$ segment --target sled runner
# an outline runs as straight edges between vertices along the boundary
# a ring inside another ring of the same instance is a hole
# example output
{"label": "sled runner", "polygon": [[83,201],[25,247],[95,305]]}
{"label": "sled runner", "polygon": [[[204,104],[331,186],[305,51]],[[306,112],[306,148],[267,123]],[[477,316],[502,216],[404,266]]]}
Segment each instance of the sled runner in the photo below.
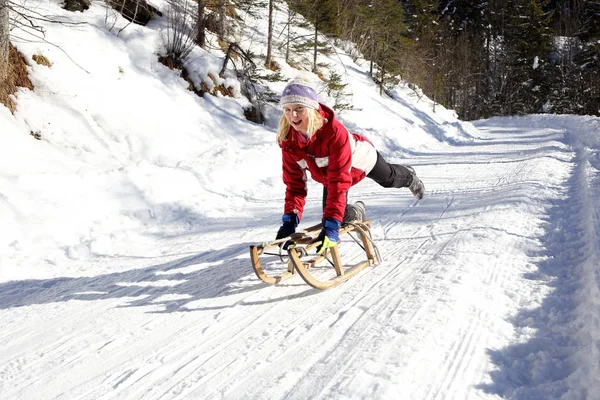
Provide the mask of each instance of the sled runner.
{"label": "sled runner", "polygon": [[[250,246],[250,253],[253,268],[258,278],[269,284],[276,284],[299,274],[307,284],[317,289],[323,290],[336,286],[352,277],[368,266],[376,264],[380,262],[379,254],[375,245],[371,238],[369,221],[344,223],[340,230],[340,243],[332,248],[328,249],[321,255],[312,253],[321,242],[314,242],[322,227],[321,223],[294,234],[289,237],[273,241]],[[339,251],[340,244],[345,238],[350,238],[361,248],[366,258],[352,266],[346,267],[342,262]],[[278,264],[287,263],[287,270],[278,275],[265,273],[260,260],[260,256],[279,256]],[[324,279],[308,271],[325,263],[331,264],[336,276]],[[288,241],[292,242],[287,251],[282,249],[282,245]],[[276,253],[268,251],[278,251]]]}

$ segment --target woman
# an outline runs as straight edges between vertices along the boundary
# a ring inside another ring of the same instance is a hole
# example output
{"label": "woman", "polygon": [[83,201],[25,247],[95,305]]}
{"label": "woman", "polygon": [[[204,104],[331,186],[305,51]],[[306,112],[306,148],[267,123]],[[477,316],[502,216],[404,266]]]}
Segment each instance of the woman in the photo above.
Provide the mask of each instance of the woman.
{"label": "woman", "polygon": [[349,189],[367,176],[384,187],[408,187],[414,196],[420,200],[424,195],[424,186],[412,168],[388,163],[365,137],[349,132],[335,117],[333,110],[318,102],[316,90],[309,79],[300,77],[289,82],[284,89],[280,102],[283,112],[279,125],[277,135],[278,142],[282,150],[283,178],[286,187],[283,223],[277,234],[277,240],[292,235],[301,220],[307,194],[307,170],[313,179],[323,185],[323,228],[316,240],[322,242],[316,249],[319,255],[326,249],[334,246],[339,240],[339,232],[342,222],[364,219],[364,206],[361,201],[353,205],[347,205],[347,194]]}

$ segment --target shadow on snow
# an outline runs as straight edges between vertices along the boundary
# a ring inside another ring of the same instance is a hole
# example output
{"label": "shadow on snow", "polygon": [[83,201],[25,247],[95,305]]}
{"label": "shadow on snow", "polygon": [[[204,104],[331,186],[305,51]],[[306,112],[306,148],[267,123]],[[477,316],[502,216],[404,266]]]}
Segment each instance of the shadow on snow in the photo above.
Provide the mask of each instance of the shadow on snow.
{"label": "shadow on snow", "polygon": [[[200,310],[204,308],[185,307],[192,301],[231,296],[266,288],[265,284],[258,280],[254,274],[247,256],[250,243],[243,243],[221,249],[202,253],[170,262],[145,268],[90,277],[67,277],[39,280],[12,281],[0,284],[0,309],[5,309],[40,304],[45,304],[78,300],[88,301],[125,298],[127,300],[118,307],[152,307],[151,312],[183,312]],[[246,302],[241,300],[234,301],[236,305],[248,305],[279,301],[282,299],[270,297],[266,300]],[[286,299],[308,296],[316,292],[309,290],[298,294],[285,296]],[[160,310],[161,305],[165,310]]]}

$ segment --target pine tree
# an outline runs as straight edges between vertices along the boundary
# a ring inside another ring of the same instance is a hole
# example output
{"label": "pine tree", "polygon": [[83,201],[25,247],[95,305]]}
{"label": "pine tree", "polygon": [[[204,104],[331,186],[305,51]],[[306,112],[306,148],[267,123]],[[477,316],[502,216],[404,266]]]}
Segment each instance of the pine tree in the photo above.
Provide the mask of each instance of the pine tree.
{"label": "pine tree", "polygon": [[506,115],[541,112],[546,99],[548,84],[548,63],[552,47],[549,25],[551,14],[546,13],[543,8],[547,0],[517,0],[507,2],[513,12],[508,18],[503,37],[504,57],[503,63],[505,79],[501,82],[499,114]]}
{"label": "pine tree", "polygon": [[370,3],[370,10],[369,33],[371,45],[370,52],[371,59],[379,66],[378,76],[374,77],[379,84],[380,92],[384,91],[387,83],[396,84],[394,77],[402,73],[400,59],[405,56],[404,52],[405,48],[404,44],[406,31],[406,28],[403,22],[404,18],[404,11],[396,0],[377,0]]}
{"label": "pine tree", "polygon": [[334,99],[333,107],[337,113],[341,113],[346,110],[352,110],[353,106],[346,101],[348,95],[345,90],[347,85],[342,82],[342,76],[336,72],[332,71],[328,78],[327,88],[327,92],[328,96]]}
{"label": "pine tree", "polygon": [[300,43],[295,46],[298,50],[305,49],[309,47],[312,49],[313,57],[313,72],[317,72],[318,61],[317,59],[319,50],[323,50],[324,44],[318,41],[319,34],[331,35],[336,36],[340,30],[337,15],[337,4],[336,0],[297,0],[289,3],[290,7],[305,17],[312,25],[313,32],[312,37],[312,41],[304,43]]}
{"label": "pine tree", "polygon": [[441,31],[439,56],[436,64],[441,65],[444,75],[444,88],[438,101],[450,108],[456,109],[463,118],[471,119],[478,117],[487,111],[487,89],[486,80],[488,76],[484,71],[485,67],[488,63],[486,57],[486,33],[489,28],[489,23],[485,23],[485,9],[489,6],[489,2],[466,0],[445,0],[438,5],[439,22]]}
{"label": "pine tree", "polygon": [[583,51],[576,57],[575,62],[577,66],[577,71],[581,74],[583,95],[583,102],[581,105],[581,113],[595,115],[600,115],[600,0],[590,0],[584,2],[583,9],[583,16],[582,29],[577,35],[583,44]]}
{"label": "pine tree", "polygon": [[440,2],[435,0],[431,1],[423,0],[408,0],[404,5],[407,18],[407,30],[410,37],[415,42],[414,50],[417,54],[412,67],[412,73],[407,77],[414,82],[429,96],[435,101],[440,101],[442,89],[445,84],[445,80],[442,63],[442,54],[444,53],[443,40],[444,33],[441,26],[438,21],[438,11],[440,7]]}

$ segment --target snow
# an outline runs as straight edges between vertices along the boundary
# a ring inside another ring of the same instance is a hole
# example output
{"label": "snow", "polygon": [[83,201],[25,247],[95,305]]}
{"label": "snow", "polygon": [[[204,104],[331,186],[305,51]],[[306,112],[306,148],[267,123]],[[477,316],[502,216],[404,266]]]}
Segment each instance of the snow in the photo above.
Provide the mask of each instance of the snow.
{"label": "snow", "polygon": [[[319,59],[346,79],[352,109],[339,116],[351,130],[366,135],[390,161],[412,165],[426,184],[427,198],[417,202],[407,190],[383,189],[367,179],[351,190],[350,199],[365,201],[373,235],[385,261],[329,291],[312,290],[298,277],[270,287],[257,279],[250,265],[248,246],[273,238],[280,222],[284,192],[275,128],[280,114],[275,103],[264,110],[269,119],[263,126],[246,121],[242,112],[248,105],[232,72],[221,81],[233,86],[236,97],[196,96],[178,74],[156,61],[162,47],[160,18],[145,27],[134,25],[114,15],[106,24],[106,10],[97,2],[85,13],[67,13],[54,1],[35,2],[36,12],[86,24],[70,26],[41,22],[48,42],[15,40],[18,49],[26,56],[35,91],[19,90],[16,115],[0,107],[0,399],[498,399],[594,399],[600,389],[600,134],[600,119],[586,116],[537,115],[466,122],[403,83],[382,97],[368,76],[368,63],[353,60],[342,50]],[[211,35],[209,51],[194,49],[187,64],[195,80],[218,76],[223,57]],[[251,46],[255,55],[265,55],[266,18],[248,19],[239,37],[242,48]],[[321,188],[311,181],[303,227],[320,220]],[[295,72],[275,52],[282,75],[291,78]],[[42,54],[52,62],[50,69],[30,61],[33,54]],[[288,12],[281,4],[275,31],[280,33]],[[269,89],[277,94],[286,82],[270,82]],[[323,85],[320,100],[330,103]]]}

